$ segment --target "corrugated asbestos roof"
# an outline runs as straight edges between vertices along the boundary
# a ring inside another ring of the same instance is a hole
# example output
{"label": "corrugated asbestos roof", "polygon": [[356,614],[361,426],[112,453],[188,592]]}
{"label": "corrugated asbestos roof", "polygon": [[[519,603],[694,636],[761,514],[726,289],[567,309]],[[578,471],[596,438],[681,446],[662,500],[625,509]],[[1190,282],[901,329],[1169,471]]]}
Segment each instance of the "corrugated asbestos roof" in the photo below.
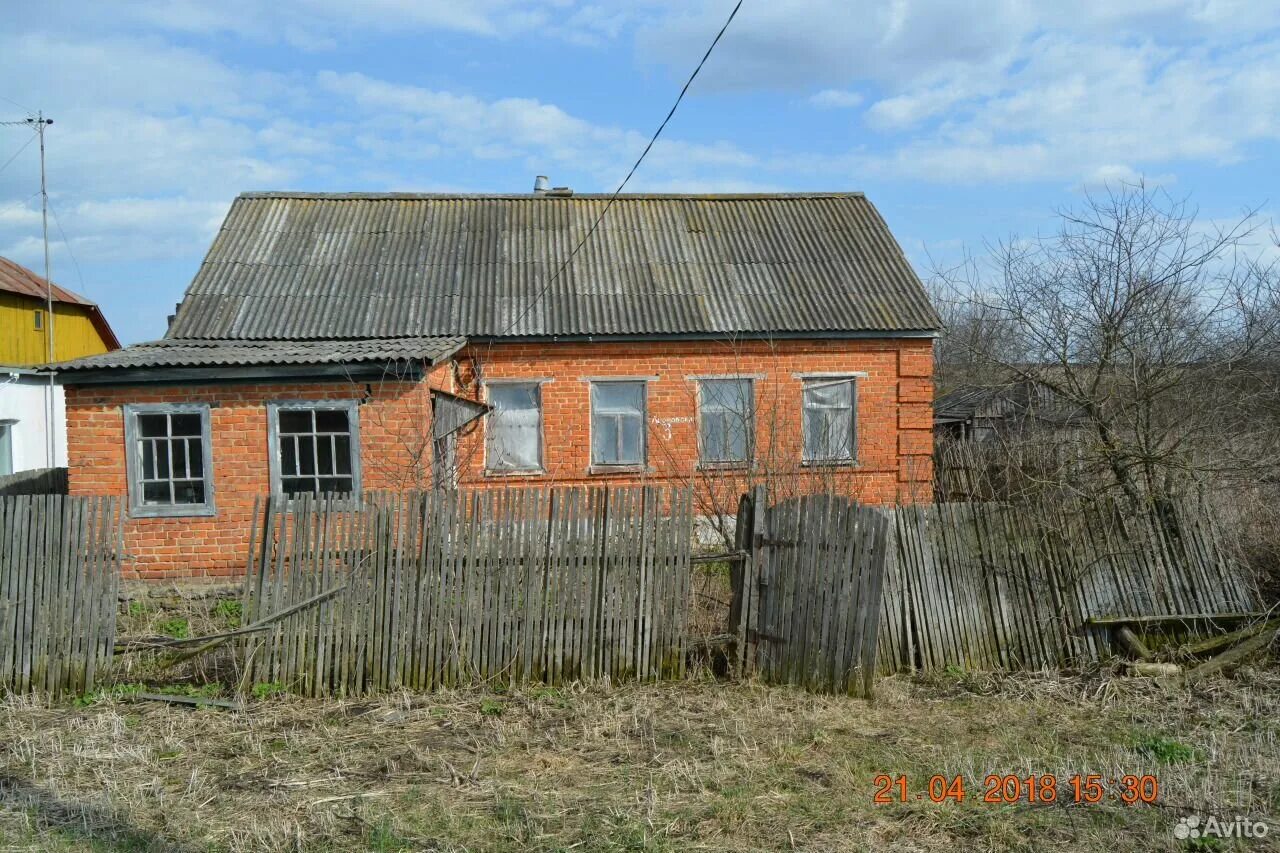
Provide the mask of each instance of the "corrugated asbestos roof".
{"label": "corrugated asbestos roof", "polygon": [[[27,268],[7,258],[0,257],[0,292],[8,292],[45,301],[49,295],[46,279]],[[119,349],[120,343],[96,304],[81,296],[54,283],[52,287],[52,299],[56,302],[81,306],[85,308],[88,315],[104,344],[110,349]]]}
{"label": "corrugated asbestos roof", "polygon": [[555,282],[548,284],[608,202],[608,196],[457,195],[249,193],[237,198],[177,313],[168,337],[187,339],[329,339],[439,335],[491,337],[887,332],[930,332],[940,325],[924,290],[878,212],[861,194],[705,195],[620,195],[595,233]]}
{"label": "corrugated asbestos roof", "polygon": [[339,364],[375,361],[424,360],[434,363],[445,359],[463,347],[466,339],[456,337],[413,337],[386,339],[299,341],[189,340],[170,339],[133,345],[118,351],[91,356],[52,366],[56,371],[68,371],[150,367],[196,367]]}

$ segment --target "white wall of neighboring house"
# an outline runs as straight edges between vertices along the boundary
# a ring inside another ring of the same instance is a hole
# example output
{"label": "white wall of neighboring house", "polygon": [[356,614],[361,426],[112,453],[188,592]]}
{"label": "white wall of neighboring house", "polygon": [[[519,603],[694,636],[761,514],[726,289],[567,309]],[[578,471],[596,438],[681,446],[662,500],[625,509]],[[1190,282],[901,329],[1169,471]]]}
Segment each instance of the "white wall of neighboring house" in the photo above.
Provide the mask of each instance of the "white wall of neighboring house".
{"label": "white wall of neighboring house", "polygon": [[[0,423],[8,426],[7,443],[13,472],[50,467],[47,429],[49,397],[53,394],[54,467],[65,467],[67,463],[65,408],[64,389],[59,385],[50,386],[48,377],[15,368],[0,367]],[[0,458],[0,472],[4,471],[8,460]],[[5,453],[5,448],[0,446],[0,453]]]}

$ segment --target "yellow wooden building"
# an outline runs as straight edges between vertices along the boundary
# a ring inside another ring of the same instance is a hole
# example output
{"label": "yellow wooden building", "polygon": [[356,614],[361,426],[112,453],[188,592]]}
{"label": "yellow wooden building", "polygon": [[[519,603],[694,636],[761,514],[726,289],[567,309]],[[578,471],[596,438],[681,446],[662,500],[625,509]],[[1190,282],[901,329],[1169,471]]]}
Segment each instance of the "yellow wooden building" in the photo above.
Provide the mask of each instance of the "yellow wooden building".
{"label": "yellow wooden building", "polygon": [[49,337],[51,329],[54,340],[54,361],[59,362],[118,349],[120,344],[97,305],[81,296],[56,285],[52,286],[53,316],[51,324],[48,314],[48,289],[45,279],[13,261],[0,257],[0,365],[21,367],[49,363]]}

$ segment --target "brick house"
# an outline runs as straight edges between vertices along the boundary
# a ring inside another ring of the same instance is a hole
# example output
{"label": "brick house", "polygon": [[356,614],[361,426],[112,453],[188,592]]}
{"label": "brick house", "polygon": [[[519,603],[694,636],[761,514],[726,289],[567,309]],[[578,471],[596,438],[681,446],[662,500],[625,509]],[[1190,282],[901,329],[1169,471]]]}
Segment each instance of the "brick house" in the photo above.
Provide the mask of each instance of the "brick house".
{"label": "brick house", "polygon": [[238,197],[162,340],[58,366],[66,395],[71,493],[127,495],[126,547],[142,577],[218,576],[241,569],[254,497],[267,494],[429,487],[431,483],[498,487],[544,483],[694,483],[706,511],[730,510],[747,483],[763,480],[790,488],[829,487],[875,502],[931,499],[932,343],[938,321],[925,292],[875,208],[859,193],[595,196],[552,191],[523,195],[457,195],[250,193]]}

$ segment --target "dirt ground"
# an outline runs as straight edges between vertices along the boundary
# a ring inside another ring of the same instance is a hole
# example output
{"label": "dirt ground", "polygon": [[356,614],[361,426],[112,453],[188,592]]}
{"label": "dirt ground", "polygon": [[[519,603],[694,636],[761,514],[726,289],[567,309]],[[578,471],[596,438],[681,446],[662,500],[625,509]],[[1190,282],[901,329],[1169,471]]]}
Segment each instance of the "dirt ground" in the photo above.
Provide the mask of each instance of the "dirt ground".
{"label": "dirt ground", "polygon": [[[503,692],[484,688],[344,701],[306,701],[262,691],[244,711],[197,709],[141,700],[125,691],[56,704],[14,697],[0,703],[0,849],[145,851],[500,850],[1126,851],[1280,849],[1280,670],[1253,669],[1190,689],[1103,672],[1086,675],[896,677],[880,680],[874,701],[812,695],[790,688],[700,680],[650,685],[582,685]],[[1096,804],[1073,804],[1069,776],[1094,773],[1108,781],[1127,774],[1157,777],[1157,803],[1124,805],[1117,784]],[[1057,775],[1056,803],[983,803],[985,775]],[[1238,814],[1271,821],[1267,839],[1175,839],[1178,819],[1193,815],[1231,820]],[[965,802],[931,802],[927,786],[932,775],[964,778]],[[907,802],[893,785],[889,805],[873,802],[878,774],[907,777]]]}

